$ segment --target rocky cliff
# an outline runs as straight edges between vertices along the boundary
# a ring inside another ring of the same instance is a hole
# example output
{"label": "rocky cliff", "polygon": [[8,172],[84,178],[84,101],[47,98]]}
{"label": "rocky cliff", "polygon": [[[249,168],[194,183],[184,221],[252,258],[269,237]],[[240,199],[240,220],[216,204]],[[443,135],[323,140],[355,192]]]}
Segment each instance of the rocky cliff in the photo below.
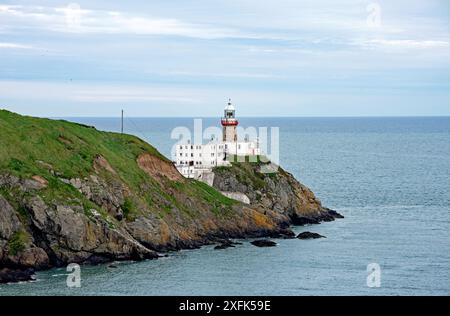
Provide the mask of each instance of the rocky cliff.
{"label": "rocky cliff", "polygon": [[[332,220],[337,214],[323,208],[311,192],[284,171],[274,175],[265,175],[258,172],[259,165],[233,164],[233,168],[215,170],[214,188],[198,181],[184,179],[172,164],[153,147],[134,136],[103,132],[88,126],[62,121],[25,117],[5,111],[0,111],[0,237],[0,282],[25,279],[35,269],[44,269],[74,263],[96,263],[117,260],[139,260],[157,258],[161,252],[186,248],[193,248],[227,238],[283,235],[290,224],[315,223],[322,220]],[[218,191],[243,192],[250,200],[250,204],[241,203],[225,196]]]}
{"label": "rocky cliff", "polygon": [[268,162],[248,162],[248,157],[246,162],[233,162],[231,167],[219,167],[214,169],[213,186],[220,191],[228,195],[239,193],[245,195],[243,201],[247,200],[252,207],[275,211],[276,213],[285,217],[285,220],[294,225],[317,224],[323,221],[332,221],[336,218],[343,218],[340,214],[323,206],[310,189],[300,183],[289,173],[280,167]]}

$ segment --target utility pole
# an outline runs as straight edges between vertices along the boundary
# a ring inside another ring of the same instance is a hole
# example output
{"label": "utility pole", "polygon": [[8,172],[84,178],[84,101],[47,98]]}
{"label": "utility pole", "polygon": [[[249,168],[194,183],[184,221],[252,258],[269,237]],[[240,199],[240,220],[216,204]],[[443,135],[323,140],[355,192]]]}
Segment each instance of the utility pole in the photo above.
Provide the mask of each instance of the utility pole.
{"label": "utility pole", "polygon": [[121,115],[121,134],[123,134],[124,130],[124,121],[123,123],[124,115],[124,111],[122,108]]}

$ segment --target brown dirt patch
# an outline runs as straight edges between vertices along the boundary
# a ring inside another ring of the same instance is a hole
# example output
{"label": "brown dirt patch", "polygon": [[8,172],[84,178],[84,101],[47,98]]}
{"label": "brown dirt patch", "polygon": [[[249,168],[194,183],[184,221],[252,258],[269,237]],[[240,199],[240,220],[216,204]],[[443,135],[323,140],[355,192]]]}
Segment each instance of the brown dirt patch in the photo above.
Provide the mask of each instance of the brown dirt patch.
{"label": "brown dirt patch", "polygon": [[44,188],[48,186],[48,181],[42,177],[37,175],[33,175],[35,176],[32,176],[32,179],[37,182]]}
{"label": "brown dirt patch", "polygon": [[167,161],[165,161],[148,153],[145,153],[140,155],[137,159],[138,166],[143,170],[149,175],[154,178],[161,178],[166,177],[171,180],[176,181],[185,181],[184,177],[180,174],[173,164]]}

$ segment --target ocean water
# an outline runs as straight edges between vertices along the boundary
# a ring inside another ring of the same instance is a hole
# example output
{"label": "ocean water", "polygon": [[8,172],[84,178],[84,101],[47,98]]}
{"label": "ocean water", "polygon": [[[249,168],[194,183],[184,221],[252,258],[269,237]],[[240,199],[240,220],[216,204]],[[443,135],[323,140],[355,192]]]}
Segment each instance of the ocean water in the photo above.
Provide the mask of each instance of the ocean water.
{"label": "ocean water", "polygon": [[[81,288],[67,288],[65,269],[56,269],[38,273],[36,282],[0,286],[0,295],[273,295],[450,295],[450,118],[241,118],[241,126],[280,127],[280,164],[311,188],[325,205],[342,213],[347,218],[330,223],[295,228],[296,232],[311,231],[326,235],[326,239],[306,241],[298,240],[277,240],[278,246],[274,248],[257,248],[245,241],[242,246],[219,251],[210,246],[199,249],[171,253],[169,257],[154,261],[117,263],[117,269],[100,266],[83,266],[81,272]],[[193,127],[193,120],[189,118],[125,118],[125,130],[147,140],[168,156],[175,141],[169,137],[172,129],[178,126]],[[95,126],[103,130],[119,131],[121,120],[108,118],[78,118],[71,120]],[[381,269],[380,288],[367,287],[367,265],[377,263]],[[218,120],[209,118],[203,121],[204,127],[218,124]]]}

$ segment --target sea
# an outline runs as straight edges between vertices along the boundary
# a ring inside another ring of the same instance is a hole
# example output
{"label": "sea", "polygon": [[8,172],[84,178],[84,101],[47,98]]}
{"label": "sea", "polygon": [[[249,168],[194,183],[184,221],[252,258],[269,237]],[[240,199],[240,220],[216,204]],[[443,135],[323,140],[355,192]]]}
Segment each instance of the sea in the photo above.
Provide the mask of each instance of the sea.
{"label": "sea", "polygon": [[[279,246],[272,248],[257,248],[244,239],[242,245],[224,250],[214,250],[212,246],[170,253],[168,257],[145,262],[121,262],[114,265],[81,266],[79,287],[67,287],[67,269],[61,268],[38,272],[36,282],[0,285],[0,295],[236,295],[293,295],[450,295],[450,117],[385,117],[381,118],[240,118],[240,126],[255,127],[279,128],[279,163],[300,181],[312,189],[324,205],[343,214],[345,219],[318,225],[294,228],[295,232],[312,231],[328,237],[316,240],[276,240]],[[124,130],[149,142],[168,157],[176,140],[170,137],[176,127],[185,127],[193,132],[194,118],[124,118]],[[65,118],[108,131],[121,131],[120,118]],[[220,125],[217,118],[203,118],[203,128]]]}

